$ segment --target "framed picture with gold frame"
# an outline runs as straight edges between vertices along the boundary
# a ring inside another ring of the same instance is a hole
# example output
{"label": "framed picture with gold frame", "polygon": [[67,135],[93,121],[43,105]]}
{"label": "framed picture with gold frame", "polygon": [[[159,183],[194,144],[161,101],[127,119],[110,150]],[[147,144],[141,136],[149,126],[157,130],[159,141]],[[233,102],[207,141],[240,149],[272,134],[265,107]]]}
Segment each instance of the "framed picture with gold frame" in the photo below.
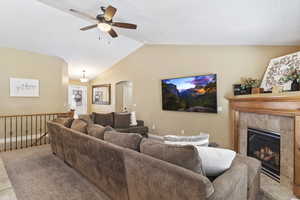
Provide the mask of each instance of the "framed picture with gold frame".
{"label": "framed picture with gold frame", "polygon": [[101,85],[96,85],[92,86],[92,104],[101,105],[110,105],[111,103],[111,84],[105,84]]}

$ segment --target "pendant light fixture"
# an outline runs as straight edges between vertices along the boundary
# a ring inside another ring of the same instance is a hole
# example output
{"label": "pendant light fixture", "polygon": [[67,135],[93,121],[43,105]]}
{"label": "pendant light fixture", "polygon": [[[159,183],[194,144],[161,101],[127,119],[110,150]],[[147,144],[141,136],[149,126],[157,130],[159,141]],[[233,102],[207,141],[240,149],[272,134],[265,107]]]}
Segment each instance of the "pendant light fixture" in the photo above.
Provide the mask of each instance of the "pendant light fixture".
{"label": "pendant light fixture", "polygon": [[80,82],[85,83],[89,81],[86,77],[86,72],[84,69],[82,73],[82,78],[80,78]]}

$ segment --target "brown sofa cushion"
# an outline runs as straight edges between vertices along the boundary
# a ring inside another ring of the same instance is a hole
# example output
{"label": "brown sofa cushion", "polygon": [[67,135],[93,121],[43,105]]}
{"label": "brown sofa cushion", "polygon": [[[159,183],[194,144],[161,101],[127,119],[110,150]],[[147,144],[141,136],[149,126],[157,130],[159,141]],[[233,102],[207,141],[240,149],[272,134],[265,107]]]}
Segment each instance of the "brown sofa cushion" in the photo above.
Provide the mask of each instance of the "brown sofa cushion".
{"label": "brown sofa cushion", "polygon": [[59,123],[60,124],[68,128],[70,128],[74,119],[73,118],[65,117],[61,117],[63,118],[58,118],[53,120],[53,122]]}
{"label": "brown sofa cushion", "polygon": [[103,141],[104,137],[105,127],[97,124],[92,124],[87,127],[87,131],[88,135],[95,137],[99,139],[102,139]]}
{"label": "brown sofa cushion", "polygon": [[131,114],[129,113],[114,113],[114,128],[129,128],[130,126],[130,120]]}
{"label": "brown sofa cushion", "polygon": [[75,119],[72,124],[71,127],[71,129],[84,133],[87,133],[87,128],[88,124],[84,121],[79,119]]}
{"label": "brown sofa cushion", "polygon": [[140,145],[142,138],[142,136],[138,134],[134,133],[121,133],[114,131],[109,131],[104,133],[104,140],[106,141],[122,147],[131,149],[137,151],[141,150],[140,149]]}
{"label": "brown sofa cushion", "polygon": [[105,114],[101,113],[97,113],[93,112],[92,115],[92,119],[96,125],[97,124],[104,126],[109,126],[114,127],[114,113],[107,113]]}
{"label": "brown sofa cushion", "polygon": [[151,139],[143,139],[141,143],[140,148],[141,153],[143,153],[164,161],[174,164],[193,171],[202,175],[204,175],[204,173],[202,169],[202,163],[197,150],[194,146],[188,145],[170,145]]}

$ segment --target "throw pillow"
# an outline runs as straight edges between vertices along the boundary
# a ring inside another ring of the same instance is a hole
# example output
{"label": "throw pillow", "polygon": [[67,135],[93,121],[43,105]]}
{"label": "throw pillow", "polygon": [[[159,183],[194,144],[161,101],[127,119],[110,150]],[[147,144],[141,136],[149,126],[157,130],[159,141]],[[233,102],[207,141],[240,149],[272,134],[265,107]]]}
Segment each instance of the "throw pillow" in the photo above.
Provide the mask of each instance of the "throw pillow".
{"label": "throw pillow", "polygon": [[72,124],[71,127],[71,129],[84,133],[87,133],[87,128],[88,124],[82,120],[78,119],[75,119]]}
{"label": "throw pillow", "polygon": [[130,119],[130,126],[137,126],[138,125],[136,117],[136,112],[131,112]]}
{"label": "throw pillow", "polygon": [[184,146],[182,145],[169,145],[155,140],[149,139],[143,139],[140,146],[140,151],[145,154],[156,158],[182,167],[193,171],[202,175],[205,175],[202,169],[202,163],[197,150],[195,146],[189,145]]}
{"label": "throw pillow", "polygon": [[91,115],[87,114],[83,115],[79,115],[79,119],[83,120],[84,121],[89,125],[94,124],[94,121],[93,123]]}
{"label": "throw pillow", "polygon": [[114,114],[112,113],[105,113],[107,114],[99,113],[94,113],[96,112],[92,113],[92,119],[95,124],[98,124],[104,126],[109,126],[113,127],[114,125]]}
{"label": "throw pillow", "polygon": [[70,128],[74,119],[72,118],[66,117],[62,117],[60,118],[55,119],[52,121],[60,124],[61,124],[66,127],[69,128]]}
{"label": "throw pillow", "polygon": [[203,146],[208,146],[209,144],[209,134],[203,133],[199,134],[201,135],[193,136],[180,136],[170,135],[164,136],[164,143],[168,144],[185,145]]}
{"label": "throw pillow", "polygon": [[198,146],[195,148],[197,148],[199,155],[202,161],[202,166],[204,171],[207,176],[211,177],[215,177],[220,175],[231,167],[231,165],[237,153],[231,150],[219,148],[207,147]]}
{"label": "throw pillow", "polygon": [[142,136],[138,134],[134,133],[120,133],[115,131],[111,131],[109,132],[105,132],[104,136],[104,140],[106,141],[122,147],[131,149],[137,151],[141,150],[140,149],[140,143],[142,139]]}
{"label": "throw pillow", "polygon": [[129,128],[130,126],[130,113],[114,113],[114,128]]}
{"label": "throw pillow", "polygon": [[104,134],[106,129],[107,128],[100,125],[96,124],[92,124],[87,127],[87,131],[88,135],[95,137],[99,139],[103,139],[102,140],[104,139]]}

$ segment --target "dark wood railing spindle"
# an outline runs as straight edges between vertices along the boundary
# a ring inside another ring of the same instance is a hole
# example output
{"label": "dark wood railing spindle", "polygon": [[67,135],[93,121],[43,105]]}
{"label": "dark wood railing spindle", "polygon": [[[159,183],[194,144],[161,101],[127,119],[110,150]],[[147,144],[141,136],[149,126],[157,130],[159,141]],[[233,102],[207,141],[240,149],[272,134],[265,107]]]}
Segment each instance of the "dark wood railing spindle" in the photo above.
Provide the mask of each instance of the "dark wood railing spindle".
{"label": "dark wood railing spindle", "polygon": [[23,117],[19,118],[21,119],[21,150],[23,147]]}
{"label": "dark wood railing spindle", "polygon": [[26,142],[25,141],[26,147],[27,149],[28,145],[28,117],[27,115],[25,121],[26,119],[26,138],[25,136]]}
{"label": "dark wood railing spindle", "polygon": [[9,120],[10,118],[10,134],[9,132],[10,136],[10,150],[12,150],[12,119],[10,116]]}
{"label": "dark wood railing spindle", "polygon": [[36,114],[35,122],[35,126],[36,124],[35,129],[36,127],[35,132],[35,138],[36,142],[35,143],[35,147],[37,145],[37,141],[38,129],[38,124],[37,126],[38,119],[37,121],[38,116]]}
{"label": "dark wood railing spindle", "polygon": [[15,136],[16,140],[15,139],[16,143],[15,148],[18,149],[18,143],[17,139],[18,127],[18,122],[17,124],[18,120],[18,118],[16,115],[15,121],[16,119],[15,124],[15,132],[16,138]]}
{"label": "dark wood railing spindle", "polygon": [[6,139],[7,135],[6,137],[7,133],[7,118],[4,118],[4,151],[6,151]]}

